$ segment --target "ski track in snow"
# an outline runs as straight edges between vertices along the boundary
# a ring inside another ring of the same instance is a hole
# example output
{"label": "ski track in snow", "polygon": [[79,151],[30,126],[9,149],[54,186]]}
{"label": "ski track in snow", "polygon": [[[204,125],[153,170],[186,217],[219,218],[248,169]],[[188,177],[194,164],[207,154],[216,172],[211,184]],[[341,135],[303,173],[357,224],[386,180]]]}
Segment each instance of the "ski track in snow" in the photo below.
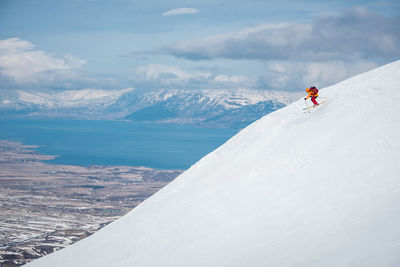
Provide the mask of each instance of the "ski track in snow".
{"label": "ski track in snow", "polygon": [[244,129],[219,148],[202,159],[168,185],[125,216],[105,227],[97,233],[67,248],[31,263],[26,266],[225,266],[335,267],[340,266],[365,267],[400,267],[400,140],[400,110],[398,106],[400,99],[400,60],[320,90],[320,96],[327,97],[327,102],[308,113],[303,113],[304,98],[266,116]]}

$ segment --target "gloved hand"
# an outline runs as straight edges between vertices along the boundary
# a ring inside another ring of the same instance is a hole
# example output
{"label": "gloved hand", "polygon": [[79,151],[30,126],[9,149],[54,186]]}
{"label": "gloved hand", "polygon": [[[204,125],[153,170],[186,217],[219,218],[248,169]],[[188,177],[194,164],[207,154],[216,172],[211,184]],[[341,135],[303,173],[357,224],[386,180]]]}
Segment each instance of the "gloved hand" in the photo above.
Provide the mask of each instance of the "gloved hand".
{"label": "gloved hand", "polygon": [[304,98],[304,100],[307,100],[307,98]]}

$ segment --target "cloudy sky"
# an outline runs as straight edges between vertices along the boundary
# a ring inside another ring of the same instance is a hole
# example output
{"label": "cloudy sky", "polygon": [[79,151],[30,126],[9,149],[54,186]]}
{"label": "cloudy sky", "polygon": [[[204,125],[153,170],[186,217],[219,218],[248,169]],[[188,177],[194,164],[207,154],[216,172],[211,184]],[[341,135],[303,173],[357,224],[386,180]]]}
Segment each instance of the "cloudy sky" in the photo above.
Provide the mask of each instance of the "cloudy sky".
{"label": "cloudy sky", "polygon": [[143,89],[176,88],[192,89],[245,88],[296,91],[311,85],[323,87],[386,63],[400,59],[400,0],[366,0],[327,1],[307,0],[276,1],[264,0],[151,0],[0,0],[0,89],[53,90],[96,88],[101,89],[120,89],[131,87]]}

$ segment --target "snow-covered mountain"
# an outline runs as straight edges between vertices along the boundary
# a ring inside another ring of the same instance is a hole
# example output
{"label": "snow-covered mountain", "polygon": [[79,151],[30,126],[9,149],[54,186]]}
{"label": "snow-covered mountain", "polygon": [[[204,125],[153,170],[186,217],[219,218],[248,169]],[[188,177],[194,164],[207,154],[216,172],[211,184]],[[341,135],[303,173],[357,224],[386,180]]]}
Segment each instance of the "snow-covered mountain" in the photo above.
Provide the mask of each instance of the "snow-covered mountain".
{"label": "snow-covered mountain", "polygon": [[298,97],[300,93],[292,93],[273,91],[239,90],[169,90],[147,91],[129,88],[117,91],[92,89],[80,90],[71,90],[50,94],[19,91],[13,96],[0,96],[0,112],[8,114],[24,114],[29,116],[60,117],[92,119],[123,119],[140,121],[191,123],[198,123],[223,126],[240,126],[247,125],[259,118],[292,102]]}
{"label": "snow-covered mountain", "polygon": [[89,237],[58,252],[32,262],[29,266],[69,266],[153,266],[267,266],[294,267],[309,266],[332,267],[342,266],[363,267],[400,267],[400,131],[400,60],[321,90],[319,94],[328,100],[319,107],[309,112],[302,110],[304,103],[303,99],[266,116],[244,129],[226,143],[202,159],[164,188],[126,215]]}
{"label": "snow-covered mountain", "polygon": [[88,117],[102,114],[104,108],[114,103],[123,95],[133,90],[130,88],[120,90],[103,90],[95,89],[73,90],[68,90],[57,93],[29,92],[20,90],[13,92],[9,92],[0,94],[0,113],[7,114],[20,114],[41,116],[48,117],[65,117],[69,116],[74,117]]}

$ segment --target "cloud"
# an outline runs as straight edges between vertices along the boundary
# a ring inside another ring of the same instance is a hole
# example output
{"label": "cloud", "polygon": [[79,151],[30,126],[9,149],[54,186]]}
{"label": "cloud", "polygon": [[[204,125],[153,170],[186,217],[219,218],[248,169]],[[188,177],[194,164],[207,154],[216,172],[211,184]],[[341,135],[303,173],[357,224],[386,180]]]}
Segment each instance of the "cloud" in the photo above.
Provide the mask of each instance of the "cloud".
{"label": "cloud", "polygon": [[179,15],[190,14],[194,14],[199,12],[199,10],[194,8],[177,8],[179,9],[174,9],[167,11],[162,14],[164,16],[172,16]]}
{"label": "cloud", "polygon": [[258,79],[258,87],[261,89],[276,89],[288,91],[304,90],[307,87],[313,86],[322,87],[328,86],[334,84],[354,75],[376,68],[378,65],[374,63],[366,61],[358,61],[354,62],[350,61],[341,61],[341,60],[321,62],[295,61],[274,60],[266,63],[265,73]]}
{"label": "cloud", "polygon": [[121,79],[107,76],[97,77],[90,75],[83,70],[83,66],[86,64],[86,60],[78,58],[70,54],[66,54],[62,56],[56,56],[35,48],[33,44],[28,41],[17,38],[8,38],[10,39],[0,40],[0,90],[8,89],[14,90],[22,87],[29,90],[60,89],[77,89],[98,87],[105,88],[119,88],[126,85]]}
{"label": "cloud", "polygon": [[237,88],[244,87],[248,88],[254,85],[256,81],[254,81],[243,75],[219,75],[206,71],[193,71],[191,72],[183,70],[179,67],[175,66],[152,64],[138,67],[132,75],[131,80],[136,87],[151,89],[158,89],[165,88],[169,89],[176,88],[195,89],[206,88],[210,89],[227,88]]}
{"label": "cloud", "polygon": [[347,78],[372,69],[378,66],[376,63],[361,60],[357,61],[334,60],[326,61],[300,61],[273,60],[265,62],[264,71],[257,80],[249,78],[245,75],[230,75],[217,73],[213,70],[195,71],[188,71],[176,66],[152,64],[142,66],[137,68],[131,76],[130,80],[136,88],[151,89],[237,89],[242,88],[251,89],[295,91],[303,90],[307,87],[314,85],[320,88],[334,84]]}
{"label": "cloud", "polygon": [[283,24],[268,24],[244,30],[240,32],[206,37],[200,39],[177,43],[164,49],[165,52],[177,57],[181,57],[193,60],[212,59],[216,58],[237,59],[258,59],[263,60],[275,58],[286,58],[296,55],[293,50],[299,42],[305,42],[312,29],[309,25]]}
{"label": "cloud", "polygon": [[41,50],[36,50],[33,44],[25,40],[22,40],[18,38],[9,38],[11,39],[0,40],[0,75],[3,76],[1,80],[6,80],[14,82],[17,85],[46,84],[74,79],[78,76],[77,71],[87,61],[71,56],[73,55],[66,55],[62,58],[55,57]]}
{"label": "cloud", "polygon": [[217,75],[214,79],[214,81],[219,82],[239,83],[247,82],[251,80],[247,77],[243,75],[231,75],[233,76],[225,75]]}
{"label": "cloud", "polygon": [[339,15],[321,15],[310,24],[283,23],[285,24],[266,24],[233,33],[210,36],[201,39],[179,42],[163,49],[165,53],[192,60],[213,59],[217,58],[236,59],[281,60],[335,60],[339,59],[396,58],[400,56],[400,17],[390,18],[370,12],[362,7],[355,7]]}
{"label": "cloud", "polygon": [[185,83],[190,80],[197,80],[199,81],[208,79],[212,75],[207,72],[201,72],[189,73],[184,71],[180,68],[176,66],[163,65],[155,64],[148,64],[150,65],[142,66],[137,68],[135,73],[134,80],[141,81],[157,81],[164,85]]}
{"label": "cloud", "polygon": [[328,13],[319,15],[309,24],[290,23],[264,24],[237,32],[215,35],[193,40],[179,42],[164,48],[164,53],[194,61],[223,59],[236,60],[242,59],[257,60],[265,63],[265,69],[257,83],[257,87],[265,89],[298,90],[311,85],[326,86],[371,69],[385,62],[396,60],[400,57],[400,17],[388,17],[370,12],[364,8],[358,6],[339,14]]}
{"label": "cloud", "polygon": [[20,40],[19,38],[8,38],[10,39],[0,40],[0,51],[1,53],[6,52],[15,52],[27,50],[30,50],[34,48],[34,45],[29,42],[24,40]]}

